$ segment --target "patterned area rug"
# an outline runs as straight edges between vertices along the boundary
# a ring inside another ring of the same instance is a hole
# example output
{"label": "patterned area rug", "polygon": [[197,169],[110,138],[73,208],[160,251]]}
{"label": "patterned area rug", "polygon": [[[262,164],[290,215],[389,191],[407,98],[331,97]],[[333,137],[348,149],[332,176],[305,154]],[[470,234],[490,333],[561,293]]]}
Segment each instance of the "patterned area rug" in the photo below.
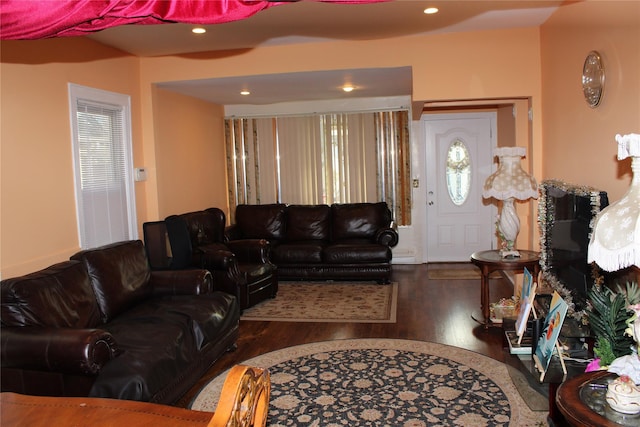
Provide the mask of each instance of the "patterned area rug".
{"label": "patterned area rug", "polygon": [[[477,353],[455,347],[429,342],[387,339],[358,339],[329,341],[291,347],[265,354],[243,363],[270,369],[272,386],[268,425],[274,427],[288,426],[367,427],[390,426],[401,427],[452,426],[546,426],[547,412],[531,412],[510,380],[506,365]],[[225,372],[205,386],[192,402],[191,409],[214,412],[226,374]]]}
{"label": "patterned area rug", "polygon": [[257,321],[323,322],[382,323],[396,323],[397,289],[397,283],[382,285],[373,283],[351,282],[280,282],[277,297],[262,302],[244,311],[241,319]]}

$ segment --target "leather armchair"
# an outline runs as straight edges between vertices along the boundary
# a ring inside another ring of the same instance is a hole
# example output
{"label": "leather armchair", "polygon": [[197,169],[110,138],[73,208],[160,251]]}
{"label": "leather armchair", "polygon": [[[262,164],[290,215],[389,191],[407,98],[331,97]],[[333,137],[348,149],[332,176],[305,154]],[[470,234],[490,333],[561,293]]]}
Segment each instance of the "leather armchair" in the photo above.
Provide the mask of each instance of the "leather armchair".
{"label": "leather armchair", "polygon": [[210,208],[203,211],[196,211],[167,217],[164,222],[166,227],[172,257],[170,264],[171,269],[202,268],[210,271],[215,278],[216,290],[221,290],[236,296],[242,310],[266,299],[275,297],[278,287],[276,266],[270,262],[270,243],[263,239],[247,239],[230,242],[225,237],[226,217],[223,211],[217,208]]}

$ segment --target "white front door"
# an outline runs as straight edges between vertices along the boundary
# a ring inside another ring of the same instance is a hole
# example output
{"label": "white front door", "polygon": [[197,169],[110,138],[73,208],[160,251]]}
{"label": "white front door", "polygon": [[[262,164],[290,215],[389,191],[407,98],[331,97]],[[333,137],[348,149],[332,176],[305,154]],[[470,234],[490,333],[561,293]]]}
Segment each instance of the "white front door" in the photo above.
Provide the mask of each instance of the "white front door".
{"label": "white front door", "polygon": [[427,203],[426,228],[427,232],[425,246],[427,262],[468,261],[472,253],[479,250],[492,249],[495,241],[495,219],[496,211],[489,201],[482,198],[482,187],[486,179],[492,172],[493,158],[491,152],[496,143],[495,131],[496,117],[495,113],[466,113],[464,114],[453,114],[431,115],[423,117],[426,140],[426,151]]}

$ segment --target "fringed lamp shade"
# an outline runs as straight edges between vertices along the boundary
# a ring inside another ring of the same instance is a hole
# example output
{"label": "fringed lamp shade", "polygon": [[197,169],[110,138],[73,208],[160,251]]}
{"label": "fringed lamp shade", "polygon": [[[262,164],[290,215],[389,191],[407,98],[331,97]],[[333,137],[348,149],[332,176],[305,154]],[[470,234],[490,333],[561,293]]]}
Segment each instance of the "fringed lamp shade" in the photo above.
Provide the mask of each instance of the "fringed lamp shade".
{"label": "fringed lamp shade", "polygon": [[537,180],[522,169],[520,162],[521,158],[525,156],[526,150],[522,147],[502,147],[494,149],[493,154],[499,158],[499,163],[497,171],[486,179],[482,194],[484,198],[493,198],[503,201],[503,207],[497,225],[500,235],[505,247],[501,252],[503,257],[512,256],[519,256],[518,252],[513,249],[520,225],[514,205],[514,199],[525,200],[538,197]]}
{"label": "fringed lamp shade", "polygon": [[624,136],[616,135],[616,140],[618,144],[618,160],[622,160],[628,157],[632,157],[632,167],[633,176],[630,188],[623,198],[602,210],[596,217],[591,238],[588,249],[588,263],[596,262],[599,267],[606,271],[615,271],[629,267],[633,265],[640,266],[640,134],[629,134]]}
{"label": "fringed lamp shade", "polygon": [[483,190],[483,197],[488,198],[492,197],[498,200],[504,200],[510,198],[514,198],[518,200],[527,200],[531,198],[537,199],[538,195],[537,181],[533,177],[523,170],[520,164],[520,160],[526,155],[526,149],[522,147],[500,147],[493,150],[493,155],[499,158],[498,170],[486,179]]}

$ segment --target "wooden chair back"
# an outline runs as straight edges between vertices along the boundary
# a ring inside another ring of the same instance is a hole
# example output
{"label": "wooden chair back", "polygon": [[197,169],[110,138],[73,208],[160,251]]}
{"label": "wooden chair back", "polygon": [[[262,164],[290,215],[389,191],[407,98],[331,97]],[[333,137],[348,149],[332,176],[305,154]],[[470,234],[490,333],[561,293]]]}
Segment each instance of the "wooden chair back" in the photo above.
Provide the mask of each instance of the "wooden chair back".
{"label": "wooden chair back", "polygon": [[241,365],[236,365],[230,371],[225,380],[215,412],[208,427],[266,427],[270,394],[270,376],[268,370],[260,368]]}

